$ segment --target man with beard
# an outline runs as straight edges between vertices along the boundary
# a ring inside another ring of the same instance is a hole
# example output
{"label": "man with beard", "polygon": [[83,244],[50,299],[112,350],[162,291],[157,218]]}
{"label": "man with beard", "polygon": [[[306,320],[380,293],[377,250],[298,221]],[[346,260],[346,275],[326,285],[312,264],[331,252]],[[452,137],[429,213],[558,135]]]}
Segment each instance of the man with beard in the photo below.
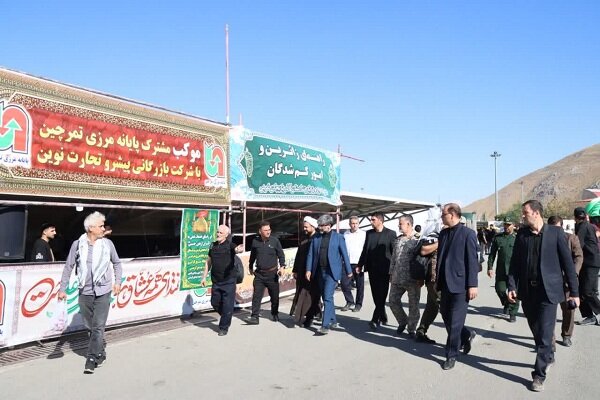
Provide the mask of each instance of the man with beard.
{"label": "man with beard", "polygon": [[566,282],[570,295],[567,299],[573,308],[579,305],[578,283],[572,258],[564,233],[561,228],[545,224],[543,218],[543,207],[538,200],[529,200],[522,205],[522,216],[525,226],[518,231],[511,260],[508,278],[508,300],[514,302],[519,298],[530,328],[533,334],[537,354],[530,389],[537,392],[542,391],[548,367],[554,363],[554,352],[552,344],[558,304],[565,299],[564,282]]}
{"label": "man with beard", "polygon": [[395,232],[389,229],[384,226],[384,214],[380,212],[374,212],[370,218],[373,229],[366,232],[366,238],[359,262],[358,271],[364,270],[369,273],[369,278],[372,295],[375,306],[372,318],[368,325],[374,330],[377,330],[380,324],[387,324],[388,318],[385,309],[385,304],[389,290],[389,268],[396,238]]}
{"label": "man with beard", "polygon": [[303,323],[303,326],[307,328],[311,326],[313,319],[320,310],[320,291],[317,280],[310,281],[306,279],[306,264],[309,248],[312,240],[316,232],[317,224],[317,220],[307,215],[303,221],[303,230],[307,238],[300,243],[296,255],[292,271],[294,279],[296,280],[296,291],[293,303],[294,304],[292,313],[295,325],[299,325]]}

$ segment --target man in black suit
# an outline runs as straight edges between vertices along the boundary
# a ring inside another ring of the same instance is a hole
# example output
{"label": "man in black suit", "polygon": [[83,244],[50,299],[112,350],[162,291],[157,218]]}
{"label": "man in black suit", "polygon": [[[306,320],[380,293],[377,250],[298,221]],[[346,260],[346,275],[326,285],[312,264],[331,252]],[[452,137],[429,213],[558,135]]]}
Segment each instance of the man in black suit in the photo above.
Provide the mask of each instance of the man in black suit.
{"label": "man in black suit", "polygon": [[600,325],[600,300],[598,296],[598,276],[600,269],[600,253],[596,231],[593,225],[587,221],[587,215],[584,208],[579,207],[574,210],[575,226],[575,233],[579,239],[583,252],[583,265],[579,275],[579,282],[581,301],[580,311],[583,318],[579,325]]}
{"label": "man in black suit", "polygon": [[446,359],[441,366],[445,370],[453,368],[461,346],[466,355],[471,351],[471,343],[476,333],[464,326],[469,301],[475,299],[477,295],[479,264],[477,254],[477,238],[475,232],[464,225],[460,224],[461,210],[457,204],[449,203],[442,208],[442,221],[446,228],[442,230],[439,236],[437,267],[437,287],[441,292],[440,311],[445,324],[448,335],[446,346]]}
{"label": "man in black suit", "polygon": [[522,307],[535,341],[537,353],[530,389],[537,392],[542,391],[548,367],[554,363],[554,352],[552,344],[558,304],[565,300],[564,282],[566,282],[569,292],[568,303],[573,309],[579,305],[578,284],[575,269],[565,235],[559,227],[544,224],[543,215],[543,207],[538,200],[529,200],[522,205],[522,217],[525,226],[519,230],[515,243],[508,276],[508,297],[510,302],[515,302],[518,297],[522,302]]}

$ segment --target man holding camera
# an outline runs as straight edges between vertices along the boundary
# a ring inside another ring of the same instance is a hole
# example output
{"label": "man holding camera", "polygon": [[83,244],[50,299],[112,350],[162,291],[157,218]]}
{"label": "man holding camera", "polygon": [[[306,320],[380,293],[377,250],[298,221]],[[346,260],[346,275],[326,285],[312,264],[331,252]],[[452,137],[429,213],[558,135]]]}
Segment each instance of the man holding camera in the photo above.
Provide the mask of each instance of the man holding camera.
{"label": "man holding camera", "polygon": [[554,363],[554,352],[552,344],[558,304],[565,300],[564,281],[569,291],[567,302],[570,308],[576,308],[579,304],[578,282],[570,250],[565,236],[561,228],[545,224],[543,218],[543,207],[538,200],[529,200],[522,205],[522,215],[525,226],[519,230],[516,238],[508,276],[508,300],[514,303],[518,297],[521,301],[523,310],[534,338],[537,354],[530,389],[537,392],[542,391],[548,367]]}

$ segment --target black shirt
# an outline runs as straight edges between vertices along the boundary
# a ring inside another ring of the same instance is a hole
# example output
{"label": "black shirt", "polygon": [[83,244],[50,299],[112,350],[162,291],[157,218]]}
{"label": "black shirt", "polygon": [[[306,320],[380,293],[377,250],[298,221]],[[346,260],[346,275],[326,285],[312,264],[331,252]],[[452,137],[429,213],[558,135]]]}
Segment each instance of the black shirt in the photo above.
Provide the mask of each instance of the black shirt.
{"label": "black shirt", "polygon": [[529,282],[533,281],[541,283],[540,274],[541,247],[543,234],[546,226],[545,223],[542,228],[538,234],[534,234],[530,229],[530,234],[527,238],[527,247],[528,251],[527,264],[527,278]]}
{"label": "black shirt", "polygon": [[211,277],[213,282],[222,282],[230,279],[234,277],[235,272],[234,268],[235,252],[236,245],[228,240],[226,240],[222,243],[214,242],[209,250],[208,255],[211,261]]}
{"label": "black shirt", "polygon": [[49,262],[54,261],[54,257],[50,246],[48,242],[41,238],[39,238],[34,242],[30,256],[30,261],[35,262]]}
{"label": "black shirt", "polygon": [[264,240],[259,236],[254,238],[252,242],[249,263],[250,270],[253,270],[256,261],[256,269],[261,270],[268,270],[277,267],[279,262],[279,266],[285,266],[285,258],[282,247],[278,239],[272,236],[265,240]]}
{"label": "black shirt", "polygon": [[322,234],[321,235],[322,239],[319,251],[319,264],[318,262],[319,267],[324,268],[329,266],[328,257],[328,251],[331,234],[330,232]]}
{"label": "black shirt", "polygon": [[359,265],[364,266],[366,271],[385,274],[389,274],[389,268],[393,251],[394,243],[396,239],[396,235],[394,231],[384,227],[382,231],[378,232],[374,229],[367,231],[364,246],[359,261]]}

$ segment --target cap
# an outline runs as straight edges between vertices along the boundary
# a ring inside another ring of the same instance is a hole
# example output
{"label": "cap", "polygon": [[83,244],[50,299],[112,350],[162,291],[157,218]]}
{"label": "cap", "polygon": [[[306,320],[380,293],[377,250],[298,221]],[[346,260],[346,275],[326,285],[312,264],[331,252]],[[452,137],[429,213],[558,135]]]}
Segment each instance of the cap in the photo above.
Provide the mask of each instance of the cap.
{"label": "cap", "polygon": [[507,225],[512,225],[513,223],[509,217],[505,217],[503,221],[504,224]]}
{"label": "cap", "polygon": [[599,217],[600,215],[600,198],[595,198],[597,199],[594,199],[586,206],[585,211],[591,218],[594,217]]}
{"label": "cap", "polygon": [[305,216],[307,217],[304,217],[303,222],[305,222],[311,225],[312,227],[317,228],[318,226],[317,220],[314,218],[309,216]]}
{"label": "cap", "polygon": [[582,207],[578,207],[574,209],[574,217],[578,219],[580,219],[585,218],[586,214],[586,212],[584,208]]}

